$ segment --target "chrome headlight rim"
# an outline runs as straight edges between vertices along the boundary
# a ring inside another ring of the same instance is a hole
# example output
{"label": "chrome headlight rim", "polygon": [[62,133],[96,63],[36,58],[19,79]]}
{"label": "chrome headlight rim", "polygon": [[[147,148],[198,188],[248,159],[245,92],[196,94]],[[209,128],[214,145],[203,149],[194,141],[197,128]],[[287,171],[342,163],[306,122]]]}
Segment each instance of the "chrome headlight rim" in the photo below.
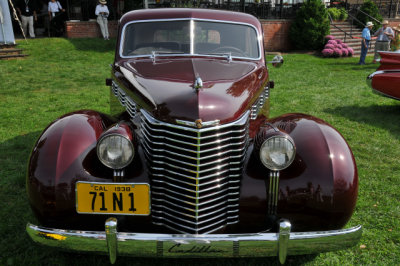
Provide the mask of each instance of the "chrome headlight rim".
{"label": "chrome headlight rim", "polygon": [[[272,171],[280,171],[285,169],[289,167],[293,162],[296,156],[296,146],[293,140],[290,136],[278,134],[279,135],[274,135],[269,137],[264,140],[260,147],[259,152],[259,157],[262,164],[267,168]],[[264,147],[268,141],[270,141],[273,139],[278,139],[276,138],[284,139],[290,142],[293,148],[293,156],[286,163],[286,164],[281,167],[279,167],[272,165],[265,161],[265,159],[263,155],[263,151]]]}
{"label": "chrome headlight rim", "polygon": [[[119,170],[124,168],[126,167],[132,162],[135,155],[135,149],[133,144],[130,138],[122,134],[116,133],[110,133],[102,136],[100,138],[97,142],[96,150],[97,156],[101,163],[106,166],[110,168],[115,170]],[[108,161],[104,160],[100,154],[100,145],[105,139],[111,137],[121,137],[126,140],[132,152],[132,154],[129,159],[124,164],[118,165],[117,166],[109,163]]]}

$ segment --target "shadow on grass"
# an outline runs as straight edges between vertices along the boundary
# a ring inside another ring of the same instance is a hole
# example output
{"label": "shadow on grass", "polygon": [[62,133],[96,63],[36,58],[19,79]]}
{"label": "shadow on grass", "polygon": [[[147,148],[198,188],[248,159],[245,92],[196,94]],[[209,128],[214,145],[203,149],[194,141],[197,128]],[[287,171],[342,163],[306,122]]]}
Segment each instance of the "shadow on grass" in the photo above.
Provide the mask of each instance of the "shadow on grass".
{"label": "shadow on grass", "polygon": [[398,104],[396,105],[382,105],[360,106],[344,106],[333,108],[329,108],[324,110],[325,112],[344,117],[348,118],[350,120],[371,125],[385,129],[391,132],[395,137],[400,138],[400,124],[396,121],[399,121],[400,117],[400,105]]}
{"label": "shadow on grass", "polygon": [[37,131],[17,136],[0,143],[0,150],[2,151],[0,154],[0,176],[4,177],[0,179],[0,184],[4,183],[2,182],[12,183],[21,178],[23,179],[23,185],[25,185],[25,180],[26,168],[29,156],[34,144],[38,138],[42,131]]}
{"label": "shadow on grass", "polygon": [[[0,265],[24,265],[16,263],[14,259],[24,255],[29,249],[32,243],[25,231],[26,222],[34,220],[27,198],[25,185],[25,181],[28,159],[34,144],[41,132],[37,131],[15,137],[4,141],[0,143],[0,175],[0,216],[2,220],[0,224],[0,235],[2,236],[0,248]],[[33,252],[28,256],[34,256]],[[29,262],[28,257],[25,262]]]}
{"label": "shadow on grass", "polygon": [[79,38],[75,39],[67,39],[68,41],[74,45],[77,50],[84,51],[95,51],[101,53],[109,52],[115,50],[116,43],[116,39],[104,40],[100,38],[95,39],[91,38]]}
{"label": "shadow on grass", "polygon": [[[184,258],[180,259],[162,258],[153,258],[155,259],[145,258],[120,257],[116,260],[118,265],[159,265],[168,266],[183,265],[181,266],[189,265],[193,266],[200,265],[224,265],[228,266],[267,265],[272,265],[276,266],[281,265],[277,257],[249,258],[211,258],[207,259],[203,258]],[[285,265],[303,265],[310,262],[315,259],[316,255],[306,255],[302,256],[288,256]],[[108,261],[108,257],[103,256],[103,261]]]}
{"label": "shadow on grass", "polygon": [[[26,257],[25,260],[21,260],[21,254],[18,256],[6,258],[0,258],[1,265],[19,265],[24,261],[31,265],[41,265],[45,260],[47,265],[83,265],[81,266],[91,265],[104,266],[111,265],[108,256],[103,254],[85,253],[74,253],[60,250],[60,249],[45,247],[32,242],[30,239],[27,239],[27,248],[24,253]],[[277,257],[249,258],[162,258],[155,257],[151,258],[129,257],[120,257],[117,257],[115,265],[151,265],[174,266],[184,266],[189,265],[193,266],[208,265],[241,266],[254,265],[279,266],[281,265]],[[295,266],[307,264],[313,261],[317,255],[305,255],[301,256],[288,256],[285,265],[291,265]]]}

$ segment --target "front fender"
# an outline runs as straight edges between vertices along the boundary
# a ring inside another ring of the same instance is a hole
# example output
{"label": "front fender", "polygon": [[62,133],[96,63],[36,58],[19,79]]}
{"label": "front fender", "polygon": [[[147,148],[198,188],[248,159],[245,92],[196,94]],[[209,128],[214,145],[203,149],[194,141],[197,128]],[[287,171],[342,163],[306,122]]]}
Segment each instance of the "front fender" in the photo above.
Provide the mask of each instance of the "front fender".
{"label": "front fender", "polygon": [[275,126],[288,133],[294,140],[296,147],[296,157],[291,166],[280,172],[280,176],[278,196],[277,216],[290,220],[294,226],[294,230],[310,229],[315,230],[337,229],[343,227],[350,218],[355,207],[358,190],[358,178],[357,169],[354,157],[350,148],[345,140],[339,132],[323,120],[305,114],[287,114],[268,121]]}
{"label": "front fender", "polygon": [[[75,184],[76,180],[84,180],[88,179],[90,175],[88,169],[93,169],[92,165],[84,165],[89,161],[93,164],[93,160],[86,160],[95,156],[95,150],[97,141],[100,136],[107,127],[112,124],[112,120],[105,115],[94,111],[85,110],[71,113],[65,115],[51,123],[44,131],[36,142],[29,160],[27,179],[27,192],[33,210],[37,216],[44,224],[48,224],[53,218],[58,220],[60,216],[68,217],[70,215],[75,216],[70,210],[74,210],[75,196]],[[109,170],[99,164],[100,169],[104,170],[103,176]]]}

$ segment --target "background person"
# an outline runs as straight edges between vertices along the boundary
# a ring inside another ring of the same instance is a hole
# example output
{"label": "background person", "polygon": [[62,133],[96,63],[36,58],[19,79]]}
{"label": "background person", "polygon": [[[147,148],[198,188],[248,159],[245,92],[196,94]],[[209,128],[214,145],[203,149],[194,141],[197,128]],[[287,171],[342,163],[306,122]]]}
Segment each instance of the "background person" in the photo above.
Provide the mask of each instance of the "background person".
{"label": "background person", "polygon": [[[48,5],[46,0],[41,0],[38,2],[37,9],[37,13],[38,21],[36,25],[38,31],[41,26],[42,30],[42,34],[48,34],[49,28],[49,22],[48,9]],[[40,34],[39,31],[38,34]]]}
{"label": "background person", "polygon": [[63,12],[66,10],[64,9],[63,9],[59,1],[53,0],[51,0],[48,4],[48,11],[50,19],[50,20],[58,15],[59,12]]}
{"label": "background person", "polygon": [[25,36],[27,36],[28,30],[27,31],[29,25],[29,35],[31,38],[35,38],[34,25],[34,21],[37,21],[37,17],[36,10],[37,9],[36,0],[18,0],[17,5],[16,3],[16,8],[21,19],[22,24],[22,28]]}
{"label": "background person", "polygon": [[95,14],[97,17],[97,23],[99,24],[102,35],[105,40],[109,40],[108,24],[108,20],[107,19],[109,15],[109,11],[107,5],[106,7],[107,2],[102,0],[100,0],[98,5],[96,7]]}
{"label": "background person", "polygon": [[375,44],[375,51],[373,63],[377,63],[376,62],[380,57],[378,51],[389,51],[390,49],[390,42],[394,37],[394,33],[392,29],[387,25],[389,24],[387,20],[382,21],[382,27],[377,31],[375,32],[374,36],[378,36],[377,37]]}
{"label": "background person", "polygon": [[61,36],[63,32],[63,27],[64,19],[63,12],[66,10],[62,8],[62,7],[59,1],[53,0],[51,0],[48,4],[48,11],[50,22],[50,32],[54,34],[56,36]]}
{"label": "background person", "polygon": [[372,28],[374,24],[371,22],[367,22],[366,26],[363,30],[362,33],[361,50],[360,59],[358,64],[361,65],[365,65],[365,58],[367,54],[368,50],[369,43],[371,39],[371,36],[370,31]]}
{"label": "background person", "polygon": [[395,31],[395,36],[393,40],[392,42],[391,40],[391,51],[398,51],[400,48],[400,23],[397,27],[393,27],[394,33]]}

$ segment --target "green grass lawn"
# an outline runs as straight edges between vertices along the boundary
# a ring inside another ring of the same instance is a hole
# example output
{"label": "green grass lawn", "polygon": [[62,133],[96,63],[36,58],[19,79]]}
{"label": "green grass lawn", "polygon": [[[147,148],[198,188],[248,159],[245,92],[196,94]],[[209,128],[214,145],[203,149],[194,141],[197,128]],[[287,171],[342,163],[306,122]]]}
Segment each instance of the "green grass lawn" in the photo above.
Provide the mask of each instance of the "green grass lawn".
{"label": "green grass lawn", "polygon": [[[282,68],[270,68],[270,76],[277,86],[271,91],[271,117],[290,112],[308,113],[323,119],[337,128],[347,140],[352,149],[357,162],[359,174],[359,197],[356,210],[348,226],[363,225],[364,231],[359,245],[344,251],[324,253],[311,256],[288,257],[288,265],[398,265],[400,261],[400,110],[400,102],[373,94],[365,82],[365,77],[376,69],[377,65],[368,64],[364,66],[357,65],[358,58],[325,59],[303,54],[287,54]],[[0,61],[0,265],[108,265],[108,258],[104,256],[66,253],[34,244],[25,232],[25,226],[28,221],[36,222],[29,206],[25,189],[25,178],[28,157],[35,141],[41,132],[51,121],[68,112],[80,109],[93,109],[105,112],[109,111],[109,88],[105,86],[105,79],[111,76],[109,64],[113,62],[115,40],[107,41],[96,39],[73,39],[51,38],[20,41],[19,45],[29,57],[18,60]],[[121,265],[157,264],[182,265],[222,264],[227,265],[277,265],[277,259],[237,259],[195,260],[118,258],[117,263]],[[368,62],[372,61],[372,57],[367,57]]]}

